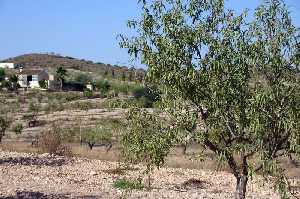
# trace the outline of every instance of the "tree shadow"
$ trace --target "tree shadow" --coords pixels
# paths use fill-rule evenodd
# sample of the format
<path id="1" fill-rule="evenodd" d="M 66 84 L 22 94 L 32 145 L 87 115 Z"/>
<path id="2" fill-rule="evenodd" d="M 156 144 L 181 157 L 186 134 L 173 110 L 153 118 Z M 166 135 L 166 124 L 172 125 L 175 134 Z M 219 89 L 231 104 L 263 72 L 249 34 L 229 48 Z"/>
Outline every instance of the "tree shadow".
<path id="1" fill-rule="evenodd" d="M 62 194 L 46 194 L 39 192 L 24 191 L 20 192 L 16 192 L 16 194 L 15 196 L 1 197 L 0 195 L 0 199 L 99 199 L 104 198 L 104 197 L 88 195 L 84 196 L 73 196 Z"/>
<path id="2" fill-rule="evenodd" d="M 31 165 L 38 166 L 51 166 L 53 167 L 65 165 L 71 162 L 71 160 L 67 160 L 69 159 L 62 157 L 48 156 L 46 157 L 12 157 L 1 159 L 0 160 L 0 165 L 5 164 L 16 165 L 33 166 Z"/>

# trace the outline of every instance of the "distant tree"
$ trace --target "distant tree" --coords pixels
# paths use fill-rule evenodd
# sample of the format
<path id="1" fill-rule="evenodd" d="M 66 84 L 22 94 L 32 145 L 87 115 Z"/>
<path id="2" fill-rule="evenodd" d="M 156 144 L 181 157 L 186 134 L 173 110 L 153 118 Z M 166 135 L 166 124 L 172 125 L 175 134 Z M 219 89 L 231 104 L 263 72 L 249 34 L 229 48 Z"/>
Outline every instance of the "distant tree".
<path id="1" fill-rule="evenodd" d="M 0 82 L 4 81 L 6 76 L 6 73 L 4 68 L 0 68 Z"/>
<path id="2" fill-rule="evenodd" d="M 2 139 L 5 134 L 6 129 L 9 127 L 9 121 L 4 117 L 0 115 L 0 144 L 2 141 Z"/>
<path id="3" fill-rule="evenodd" d="M 124 71 L 122 71 L 121 80 L 124 81 L 126 80 L 126 75 Z"/>
<path id="4" fill-rule="evenodd" d="M 137 78 L 140 83 L 142 83 L 144 79 L 144 76 L 142 74 L 138 74 L 138 78 Z"/>
<path id="5" fill-rule="evenodd" d="M 134 98 L 139 99 L 143 99 L 143 107 L 149 108 L 152 107 L 154 102 L 159 100 L 160 98 L 160 93 L 158 89 L 154 87 L 150 87 L 146 86 L 148 87 L 139 87 L 133 90 L 133 94 Z"/>
<path id="6" fill-rule="evenodd" d="M 47 80 L 43 80 L 39 81 L 39 86 L 44 89 L 47 89 L 48 88 L 48 84 Z"/>
<path id="7" fill-rule="evenodd" d="M 88 74 L 84 73 L 80 73 L 76 75 L 74 79 L 77 83 L 79 83 L 83 85 L 85 85 L 92 81 L 91 75 L 90 77 Z"/>
<path id="8" fill-rule="evenodd" d="M 299 31 L 292 23 L 288 10 L 282 0 L 266 0 L 256 10 L 253 18 L 248 16 L 246 12 L 237 15 L 232 11 L 227 9 L 223 0 L 200 1 L 194 0 L 161 0 L 159 1 L 140 1 L 142 10 L 141 19 L 128 22 L 128 26 L 136 30 L 138 34 L 134 38 L 121 37 L 121 47 L 127 48 L 130 55 L 141 60 L 143 64 L 148 65 L 147 79 L 160 86 L 163 91 L 162 109 L 169 120 L 170 125 L 161 124 L 161 120 L 144 110 L 137 110 L 130 112 L 131 130 L 125 138 L 125 154 L 138 161 L 148 160 L 147 167 L 155 166 L 159 168 L 163 164 L 171 146 L 177 139 L 179 131 L 184 130 L 199 143 L 213 152 L 222 160 L 227 163 L 236 179 L 236 188 L 235 199 L 242 199 L 246 198 L 246 189 L 249 177 L 254 173 L 259 172 L 265 176 L 272 175 L 275 180 L 275 185 L 282 198 L 288 198 L 289 183 L 283 165 L 279 163 L 278 158 L 294 154 L 300 156 L 300 93 L 298 48 L 300 36 Z M 148 126 L 156 130 L 147 129 Z"/>
<path id="9" fill-rule="evenodd" d="M 107 77 L 108 73 L 108 70 L 105 70 L 103 76 L 106 77 Z"/>
<path id="10" fill-rule="evenodd" d="M 61 90 L 62 90 L 64 82 L 65 79 L 68 74 L 67 73 L 66 69 L 65 69 L 62 67 L 58 67 L 56 71 L 56 75 L 58 79 L 60 82 Z"/>
<path id="11" fill-rule="evenodd" d="M 11 84 L 11 90 L 14 91 L 18 91 L 19 86 L 18 81 L 18 77 L 16 75 L 12 75 L 9 77 L 9 81 Z"/>
<path id="12" fill-rule="evenodd" d="M 115 72 L 113 68 L 111 71 L 111 74 L 114 79 L 115 77 Z"/>
<path id="13" fill-rule="evenodd" d="M 134 77 L 134 73 L 133 70 L 130 70 L 129 72 L 128 79 L 129 81 L 133 81 L 134 79 L 133 75 Z"/>
<path id="14" fill-rule="evenodd" d="M 83 141 L 87 143 L 91 151 L 95 144 L 107 145 L 105 146 L 109 147 L 106 149 L 108 150 L 111 148 L 112 144 L 112 134 L 111 129 L 107 128 L 104 127 L 106 126 L 101 126 L 99 125 L 94 128 L 90 129 L 85 133 L 83 137 Z"/>
<path id="15" fill-rule="evenodd" d="M 99 80 L 95 82 L 95 87 L 103 94 L 107 94 L 107 93 L 111 87 L 111 86 L 108 80 Z"/>

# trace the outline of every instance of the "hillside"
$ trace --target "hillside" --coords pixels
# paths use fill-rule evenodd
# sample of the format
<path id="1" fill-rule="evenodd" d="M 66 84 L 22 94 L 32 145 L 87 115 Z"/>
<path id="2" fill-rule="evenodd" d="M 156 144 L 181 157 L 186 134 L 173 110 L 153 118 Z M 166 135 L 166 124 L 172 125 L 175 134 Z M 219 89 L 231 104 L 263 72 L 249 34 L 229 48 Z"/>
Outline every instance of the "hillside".
<path id="1" fill-rule="evenodd" d="M 112 76 L 114 72 L 115 77 L 120 77 L 124 72 L 126 76 L 129 76 L 129 73 L 132 72 L 136 73 L 137 76 L 145 74 L 145 70 L 141 69 L 136 69 L 132 68 L 130 69 L 125 66 L 115 66 L 109 64 L 99 63 L 95 63 L 91 61 L 82 59 L 77 59 L 72 57 L 53 54 L 41 54 L 35 53 L 33 54 L 27 54 L 3 60 L 0 62 L 11 62 L 15 63 L 17 67 L 29 68 L 31 67 L 52 68 L 56 68 L 60 66 L 69 69 L 73 69 L 77 70 L 97 73 L 103 75 Z"/>

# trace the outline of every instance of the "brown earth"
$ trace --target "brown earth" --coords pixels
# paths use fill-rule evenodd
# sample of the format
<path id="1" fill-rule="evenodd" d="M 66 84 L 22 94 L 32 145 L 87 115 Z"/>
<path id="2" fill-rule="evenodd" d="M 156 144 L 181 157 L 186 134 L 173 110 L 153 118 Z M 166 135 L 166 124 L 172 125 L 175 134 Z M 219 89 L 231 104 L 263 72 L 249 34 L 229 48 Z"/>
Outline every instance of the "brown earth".
<path id="1" fill-rule="evenodd" d="M 147 184 L 147 178 L 142 174 L 144 170 L 143 166 L 136 166 L 118 173 L 121 163 L 96 160 L 92 160 L 80 158 L 69 158 L 53 156 L 46 154 L 37 155 L 21 153 L 0 151 L 0 199 L 30 198 L 100 198 L 181 198 L 221 198 L 233 198 L 235 186 L 235 180 L 232 174 L 225 172 L 219 172 L 200 170 L 164 168 L 155 171 L 151 176 L 151 189 L 124 191 L 114 188 L 113 184 L 118 179 L 137 179 L 141 176 L 144 183 Z M 261 177 L 257 176 L 249 181 L 247 198 L 253 198 L 257 199 L 262 198 L 279 198 L 270 186 L 272 185 L 271 181 L 264 184 Z"/>

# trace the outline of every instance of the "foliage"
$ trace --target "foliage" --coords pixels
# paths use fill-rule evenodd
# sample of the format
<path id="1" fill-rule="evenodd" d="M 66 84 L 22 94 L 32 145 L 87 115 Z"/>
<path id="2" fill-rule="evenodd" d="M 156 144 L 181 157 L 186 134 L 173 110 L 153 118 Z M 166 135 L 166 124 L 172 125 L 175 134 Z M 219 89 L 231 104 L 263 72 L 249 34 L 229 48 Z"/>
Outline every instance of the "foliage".
<path id="1" fill-rule="evenodd" d="M 136 89 L 133 91 L 133 95 L 136 99 L 140 99 L 142 98 L 144 104 L 143 107 L 148 108 L 153 107 L 153 104 L 154 102 L 159 100 L 160 99 L 159 92 L 156 88 L 152 87 L 153 88 L 146 86 L 148 87 L 140 87 Z"/>
<path id="2" fill-rule="evenodd" d="M 134 163 L 138 163 L 142 162 L 146 164 L 147 168 L 147 172 L 153 171 L 153 166 L 160 168 L 164 163 L 165 156 L 167 155 L 173 143 L 173 136 L 172 129 L 166 125 L 166 122 L 159 117 L 159 113 L 149 113 L 146 109 L 132 108 L 129 112 L 127 117 L 129 130 L 125 132 L 122 138 L 122 144 L 123 154 L 127 161 Z"/>
<path id="3" fill-rule="evenodd" d="M 99 80 L 95 82 L 95 87 L 103 94 L 107 94 L 107 93 L 111 87 L 110 82 L 109 84 L 108 80 Z"/>
<path id="4" fill-rule="evenodd" d="M 71 108 L 76 109 L 78 109 L 88 111 L 90 109 L 91 109 L 95 108 L 94 104 L 88 101 L 79 101 L 71 104 Z"/>
<path id="5" fill-rule="evenodd" d="M 85 85 L 92 81 L 91 75 L 90 77 L 88 74 L 84 73 L 80 73 L 76 75 L 74 79 L 74 81 L 79 83 L 83 85 Z"/>
<path id="6" fill-rule="evenodd" d="M 16 133 L 17 134 L 21 134 L 23 129 L 23 124 L 21 123 L 17 123 L 12 127 L 12 131 Z"/>
<path id="7" fill-rule="evenodd" d="M 63 142 L 61 133 L 62 129 L 61 129 L 56 126 L 52 126 L 48 131 L 45 131 L 41 133 L 38 139 L 38 146 L 41 148 L 42 152 L 46 152 L 46 153 L 64 156 L 72 156 L 72 152 L 70 148 L 64 145 Z"/>
<path id="8" fill-rule="evenodd" d="M 92 91 L 88 89 L 86 89 L 86 91 L 85 89 L 83 93 L 84 97 L 88 98 L 92 98 L 93 96 L 93 91 Z"/>
<path id="9" fill-rule="evenodd" d="M 28 112 L 30 112 L 35 115 L 39 114 L 38 113 L 41 109 L 41 105 L 40 104 L 33 101 L 32 100 L 29 104 L 28 108 Z"/>
<path id="10" fill-rule="evenodd" d="M 67 70 L 62 67 L 58 67 L 56 71 L 56 75 L 57 79 L 61 82 L 61 91 L 62 89 L 65 78 L 68 76 Z"/>
<path id="11" fill-rule="evenodd" d="M 44 89 L 47 89 L 48 88 L 48 84 L 47 80 L 43 80 L 39 81 L 39 86 Z"/>
<path id="12" fill-rule="evenodd" d="M 1 83 L 4 79 L 5 80 L 6 73 L 4 68 L 0 68 L 0 81 Z"/>
<path id="13" fill-rule="evenodd" d="M 0 115 L 0 142 L 1 144 L 2 139 L 5 134 L 6 129 L 9 127 L 10 123 L 10 121 L 5 118 L 6 117 Z"/>
<path id="14" fill-rule="evenodd" d="M 94 128 L 90 129 L 85 133 L 83 137 L 83 141 L 87 143 L 91 150 L 95 144 L 111 144 L 112 140 L 112 133 L 111 129 L 108 128 L 104 125 L 99 125 Z"/>
<path id="15" fill-rule="evenodd" d="M 141 180 L 142 179 L 135 180 L 119 179 L 114 182 L 113 187 L 119 189 L 131 189 L 129 190 L 137 189 L 139 190 L 144 188 L 144 186 Z"/>
<path id="16" fill-rule="evenodd" d="M 250 18 L 246 11 L 237 16 L 232 10 L 227 10 L 223 0 L 202 1 L 192 0 L 185 1 L 181 0 L 175 1 L 161 0 L 163 1 L 139 1 L 142 5 L 142 18 L 136 21 L 129 21 L 128 26 L 138 32 L 134 38 L 121 37 L 120 46 L 127 49 L 130 55 L 141 60 L 148 68 L 147 78 L 151 82 L 161 87 L 163 91 L 162 109 L 170 118 L 172 126 L 176 129 L 184 129 L 200 143 L 218 155 L 223 160 L 227 162 L 237 181 L 235 198 L 245 198 L 247 182 L 250 174 L 259 171 L 265 174 L 271 174 L 277 179 L 277 183 L 281 196 L 285 199 L 288 185 L 285 179 L 283 169 L 276 159 L 282 156 L 290 154 L 300 154 L 300 128 L 299 113 L 300 102 L 299 65 L 299 31 L 293 25 L 286 7 L 281 0 L 267 0 L 256 9 L 253 21 L 245 21 Z M 142 112 L 136 120 L 136 125 L 131 126 L 133 135 L 140 135 L 136 131 L 146 131 L 141 128 L 143 121 L 155 129 L 155 124 L 148 124 L 146 120 L 152 117 Z M 140 153 L 136 148 L 139 144 L 128 138 L 126 146 L 134 153 Z M 162 163 L 168 151 L 168 147 L 164 152 L 154 154 Z M 164 140 L 168 130 L 155 136 Z M 160 144 L 155 144 L 150 151 L 161 150 Z M 253 165 L 249 160 L 254 157 L 258 158 L 257 164 Z M 152 139 L 147 138 L 143 143 L 153 143 Z M 171 143 L 176 136 L 166 138 Z M 139 155 L 136 159 L 143 160 L 145 156 Z M 153 160 L 152 165 L 161 166 Z M 156 125 L 160 125 L 159 121 L 153 121 Z"/>
<path id="17" fill-rule="evenodd" d="M 13 75 L 9 76 L 8 80 L 3 79 L 1 82 L 0 80 L 1 84 L 1 88 L 5 88 L 9 91 L 17 91 L 17 90 L 19 87 L 18 81 L 18 77 L 16 75 Z"/>

